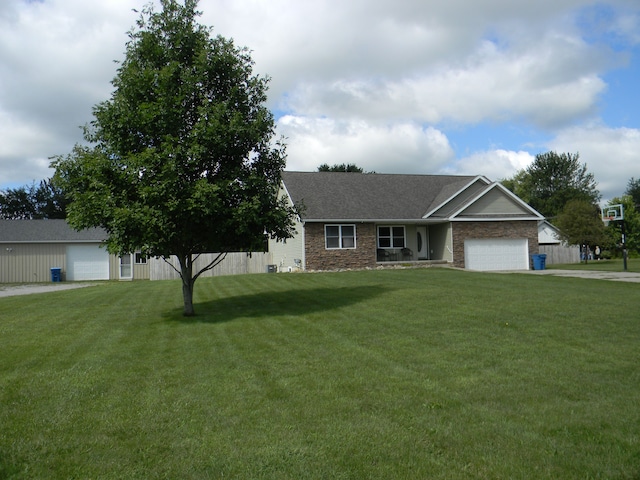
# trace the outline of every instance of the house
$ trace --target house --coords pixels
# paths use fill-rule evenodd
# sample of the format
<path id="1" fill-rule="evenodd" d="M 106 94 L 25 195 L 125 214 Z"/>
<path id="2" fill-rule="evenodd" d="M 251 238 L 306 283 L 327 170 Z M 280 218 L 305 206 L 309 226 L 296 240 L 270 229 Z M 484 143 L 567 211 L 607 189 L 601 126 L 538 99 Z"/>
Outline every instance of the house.
<path id="1" fill-rule="evenodd" d="M 296 226 L 297 234 L 285 243 L 270 242 L 269 250 L 279 271 L 310 270 L 329 270 L 347 268 L 369 268 L 396 263 L 405 264 L 437 262 L 474 270 L 529 270 L 530 256 L 538 253 L 538 222 L 544 219 L 542 215 L 500 184 L 481 176 L 374 174 L 331 172 L 283 172 L 281 192 L 290 203 L 302 206 Z"/>
<path id="2" fill-rule="evenodd" d="M 15 283 L 46 282 L 51 280 L 51 268 L 61 268 L 62 280 L 71 281 L 104 280 L 128 280 L 149 278 L 149 270 L 146 259 L 139 253 L 118 256 L 109 254 L 103 244 L 107 236 L 104 230 L 95 228 L 78 231 L 71 228 L 65 220 L 0 220 L 0 283 Z"/>
<path id="3" fill-rule="evenodd" d="M 538 225 L 539 254 L 546 254 L 545 264 L 550 265 L 557 264 L 576 263 L 580 263 L 580 247 L 576 245 L 568 245 L 561 240 L 560 232 L 558 228 L 546 220 L 541 220 Z"/>

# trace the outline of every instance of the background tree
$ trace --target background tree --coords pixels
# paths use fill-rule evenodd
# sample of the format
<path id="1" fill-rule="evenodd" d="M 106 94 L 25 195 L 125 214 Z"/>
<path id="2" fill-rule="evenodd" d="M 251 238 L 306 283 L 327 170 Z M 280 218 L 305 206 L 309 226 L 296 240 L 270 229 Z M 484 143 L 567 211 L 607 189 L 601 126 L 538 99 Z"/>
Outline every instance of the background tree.
<path id="1" fill-rule="evenodd" d="M 504 180 L 502 183 L 547 218 L 553 219 L 562 211 L 569 200 L 582 200 L 595 205 L 601 197 L 593 173 L 588 173 L 586 164 L 579 163 L 579 154 L 564 153 L 560 154 L 553 151 L 536 155 L 535 160 L 525 169 L 517 173 L 513 178 Z"/>
<path id="2" fill-rule="evenodd" d="M 346 172 L 363 173 L 363 169 L 354 164 L 334 164 L 333 166 L 329 166 L 326 162 L 318 167 L 318 172 Z"/>
<path id="3" fill-rule="evenodd" d="M 604 227 L 598 207 L 593 205 L 590 201 L 578 199 L 574 199 L 566 203 L 565 207 L 560 213 L 556 219 L 556 225 L 559 229 L 561 238 L 570 245 L 589 246 L 593 251 L 593 247 L 605 244 Z M 585 256 L 585 263 L 589 257 Z"/>
<path id="4" fill-rule="evenodd" d="M 529 192 L 525 188 L 526 183 L 528 180 L 528 175 L 525 169 L 521 169 L 513 177 L 505 179 L 501 179 L 500 183 L 523 200 L 529 204 Z"/>
<path id="5" fill-rule="evenodd" d="M 640 253 L 640 213 L 636 207 L 632 195 L 625 195 L 621 197 L 615 197 L 607 203 L 607 206 L 622 204 L 624 209 L 625 239 L 626 246 L 628 251 L 633 254 Z M 620 221 L 611 221 L 605 229 L 607 240 L 606 247 L 612 256 L 620 257 L 622 254 L 621 242 L 622 238 L 622 225 Z"/>
<path id="6" fill-rule="evenodd" d="M 212 30 L 197 23 L 197 0 L 185 0 L 183 7 L 174 0 L 160 0 L 161 11 L 155 11 L 153 4 L 145 7 L 127 42 L 125 58 L 112 82 L 115 88 L 110 98 L 93 108 L 94 120 L 84 129 L 88 146 L 76 145 L 71 154 L 56 158 L 52 164 L 56 170 L 55 181 L 69 197 L 68 222 L 77 229 L 95 226 L 103 227 L 108 232 L 107 247 L 111 253 L 124 254 L 139 249 L 147 256 L 178 257 L 186 316 L 194 315 L 193 288 L 198 277 L 221 261 L 228 251 L 264 251 L 266 237 L 285 239 L 293 234 L 293 209 L 277 196 L 285 160 L 285 146 L 280 142 L 273 142 L 274 122 L 272 115 L 265 106 L 268 79 L 254 75 L 248 49 L 235 47 L 232 40 L 210 35 Z M 196 272 L 194 262 L 203 252 L 221 252 L 214 261 Z"/>
<path id="7" fill-rule="evenodd" d="M 627 195 L 631 197 L 636 210 L 640 210 L 640 179 L 636 179 L 632 177 L 629 181 L 624 195 Z"/>
<path id="8" fill-rule="evenodd" d="M 14 189 L 10 188 L 4 191 L 0 191 L 0 218 L 7 219 L 29 219 L 34 218 L 35 213 L 35 206 L 33 200 L 33 191 L 35 187 L 33 184 L 32 187 L 22 186 Z"/>
<path id="9" fill-rule="evenodd" d="M 62 191 L 54 185 L 50 179 L 40 181 L 37 186 L 35 182 L 28 186 L 24 186 L 4 191 L 0 191 L 0 218 L 7 219 L 62 219 L 66 217 L 66 207 L 67 201 Z"/>
<path id="10" fill-rule="evenodd" d="M 55 185 L 51 179 L 41 180 L 33 195 L 33 199 L 35 206 L 36 214 L 35 218 L 58 219 L 62 219 L 66 218 L 66 209 L 68 201 L 61 188 Z"/>

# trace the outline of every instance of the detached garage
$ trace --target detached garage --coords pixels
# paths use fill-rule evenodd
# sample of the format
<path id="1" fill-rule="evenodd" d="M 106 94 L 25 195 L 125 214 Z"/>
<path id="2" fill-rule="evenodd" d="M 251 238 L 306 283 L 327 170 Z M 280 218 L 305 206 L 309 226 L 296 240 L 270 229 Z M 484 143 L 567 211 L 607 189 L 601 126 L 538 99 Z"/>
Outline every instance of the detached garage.
<path id="1" fill-rule="evenodd" d="M 66 246 L 66 280 L 71 281 L 102 280 L 109 280 L 109 255 L 106 249 L 94 244 L 77 244 Z"/>
<path id="2" fill-rule="evenodd" d="M 118 279 L 118 270 L 109 265 L 117 265 L 117 258 L 113 257 L 114 262 L 110 261 L 111 257 L 102 245 L 107 233 L 97 228 L 87 229 L 79 232 L 74 230 L 63 220 L 0 220 L 0 283 L 18 283 L 51 282 L 51 268 L 60 268 L 62 281 L 82 281 Z"/>

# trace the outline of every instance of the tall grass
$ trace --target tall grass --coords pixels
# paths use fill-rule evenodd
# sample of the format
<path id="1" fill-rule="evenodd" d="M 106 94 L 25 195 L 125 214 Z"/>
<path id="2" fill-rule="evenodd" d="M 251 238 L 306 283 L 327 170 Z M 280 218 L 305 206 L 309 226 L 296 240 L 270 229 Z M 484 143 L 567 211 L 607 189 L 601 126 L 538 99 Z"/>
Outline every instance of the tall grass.
<path id="1" fill-rule="evenodd" d="M 196 286 L 196 318 L 183 319 L 178 282 L 109 283 L 73 291 L 0 299 L 0 478 L 231 478 L 272 479 L 329 478 L 343 479 L 488 478 L 640 478 L 640 334 L 638 285 L 592 280 L 421 269 L 315 274 L 250 275 L 201 279 Z"/>

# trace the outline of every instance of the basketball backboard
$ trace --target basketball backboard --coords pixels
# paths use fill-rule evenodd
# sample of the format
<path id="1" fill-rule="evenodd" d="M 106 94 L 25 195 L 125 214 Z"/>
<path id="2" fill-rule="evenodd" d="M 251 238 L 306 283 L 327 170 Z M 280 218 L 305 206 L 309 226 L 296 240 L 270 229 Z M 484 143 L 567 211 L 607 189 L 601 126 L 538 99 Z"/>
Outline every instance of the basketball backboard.
<path id="1" fill-rule="evenodd" d="M 614 205 L 609 205 L 605 206 L 602 210 L 602 220 L 607 223 L 610 221 L 624 220 L 624 208 L 622 204 L 618 204 Z"/>

